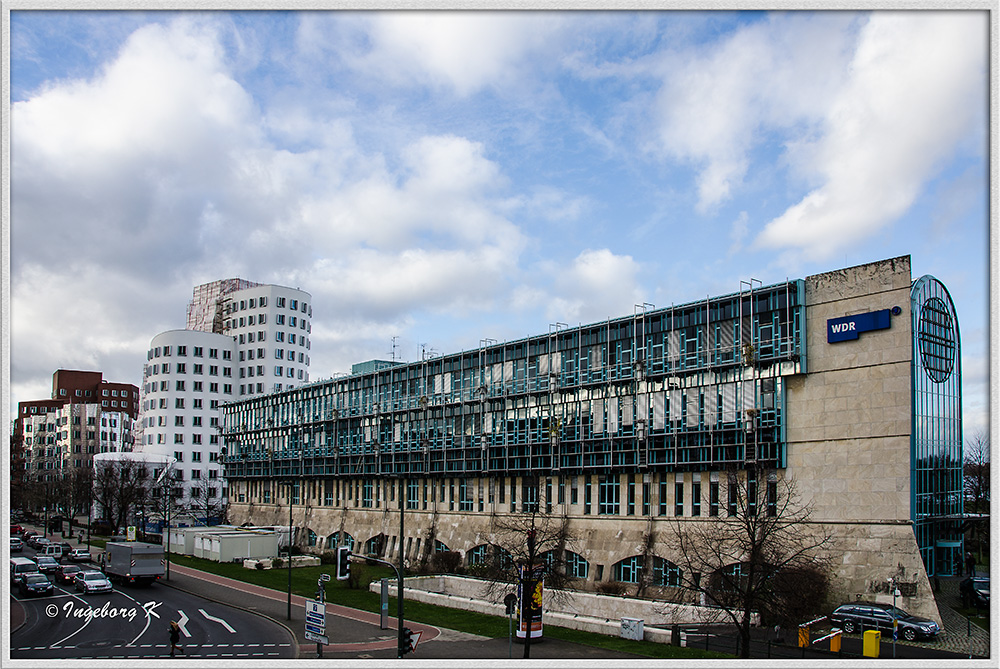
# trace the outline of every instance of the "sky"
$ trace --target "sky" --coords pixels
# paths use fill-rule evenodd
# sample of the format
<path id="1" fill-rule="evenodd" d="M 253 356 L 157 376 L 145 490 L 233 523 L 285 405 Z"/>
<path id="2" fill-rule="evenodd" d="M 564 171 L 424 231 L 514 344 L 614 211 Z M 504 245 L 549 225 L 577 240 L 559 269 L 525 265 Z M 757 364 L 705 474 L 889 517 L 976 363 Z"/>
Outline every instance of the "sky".
<path id="1" fill-rule="evenodd" d="M 56 368 L 99 370 L 110 381 L 140 384 L 149 341 L 161 331 L 183 328 L 194 285 L 229 277 L 302 288 L 313 296 L 311 379 L 329 378 L 369 359 L 420 360 L 423 350 L 447 354 L 548 332 L 552 323 L 579 325 L 631 314 L 645 302 L 658 308 L 731 293 L 752 277 L 765 285 L 901 255 L 911 255 L 913 279 L 931 273 L 949 288 L 960 318 L 966 438 L 988 428 L 989 262 L 989 16 L 981 11 L 827 12 L 694 11 L 602 12 L 222 12 L 14 11 L 10 12 L 9 377 L 11 412 L 19 401 L 48 398 Z"/>

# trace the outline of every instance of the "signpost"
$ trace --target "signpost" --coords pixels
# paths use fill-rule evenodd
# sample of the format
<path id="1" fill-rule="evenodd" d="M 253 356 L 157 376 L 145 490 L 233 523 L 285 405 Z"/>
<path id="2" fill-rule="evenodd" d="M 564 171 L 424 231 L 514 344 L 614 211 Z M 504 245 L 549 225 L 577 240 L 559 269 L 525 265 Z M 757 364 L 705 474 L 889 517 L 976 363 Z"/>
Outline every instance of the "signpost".
<path id="1" fill-rule="evenodd" d="M 323 658 L 322 647 L 330 643 L 326 634 L 325 603 L 325 582 L 330 580 L 330 576 L 322 573 L 317 584 L 317 600 L 305 600 L 305 638 L 310 641 L 315 641 L 317 645 L 317 656 Z"/>

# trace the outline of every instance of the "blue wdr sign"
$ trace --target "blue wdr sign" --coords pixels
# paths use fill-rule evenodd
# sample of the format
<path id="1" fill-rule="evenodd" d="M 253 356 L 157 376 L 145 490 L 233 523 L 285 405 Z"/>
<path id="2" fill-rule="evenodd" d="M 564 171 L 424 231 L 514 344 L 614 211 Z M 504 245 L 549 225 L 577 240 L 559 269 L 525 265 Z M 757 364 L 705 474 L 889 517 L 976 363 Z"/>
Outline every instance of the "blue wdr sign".
<path id="1" fill-rule="evenodd" d="M 863 332 L 889 328 L 891 312 L 889 309 L 869 312 L 833 319 L 827 319 L 827 335 L 828 343 L 833 343 L 858 339 L 860 333 Z"/>

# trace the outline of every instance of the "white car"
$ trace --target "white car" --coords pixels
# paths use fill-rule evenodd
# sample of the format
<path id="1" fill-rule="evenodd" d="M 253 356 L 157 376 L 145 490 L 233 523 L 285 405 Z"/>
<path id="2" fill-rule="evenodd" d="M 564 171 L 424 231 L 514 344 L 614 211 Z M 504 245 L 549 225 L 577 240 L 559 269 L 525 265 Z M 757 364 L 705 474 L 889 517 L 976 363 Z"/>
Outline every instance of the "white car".
<path id="1" fill-rule="evenodd" d="M 112 584 L 103 573 L 97 571 L 89 570 L 77 574 L 74 581 L 76 591 L 81 591 L 85 594 L 93 593 L 112 592 Z"/>

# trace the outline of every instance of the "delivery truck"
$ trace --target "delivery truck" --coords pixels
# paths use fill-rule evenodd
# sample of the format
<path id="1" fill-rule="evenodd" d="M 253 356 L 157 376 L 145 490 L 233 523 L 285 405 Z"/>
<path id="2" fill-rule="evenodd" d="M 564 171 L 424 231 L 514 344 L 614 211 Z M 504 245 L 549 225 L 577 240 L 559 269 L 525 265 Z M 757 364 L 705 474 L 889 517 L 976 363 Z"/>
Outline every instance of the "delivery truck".
<path id="1" fill-rule="evenodd" d="M 162 545 L 139 542 L 107 542 L 105 551 L 100 558 L 102 570 L 111 582 L 146 585 L 155 581 L 165 574 L 164 550 Z"/>

